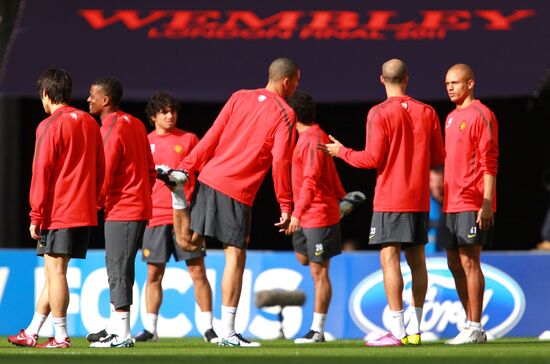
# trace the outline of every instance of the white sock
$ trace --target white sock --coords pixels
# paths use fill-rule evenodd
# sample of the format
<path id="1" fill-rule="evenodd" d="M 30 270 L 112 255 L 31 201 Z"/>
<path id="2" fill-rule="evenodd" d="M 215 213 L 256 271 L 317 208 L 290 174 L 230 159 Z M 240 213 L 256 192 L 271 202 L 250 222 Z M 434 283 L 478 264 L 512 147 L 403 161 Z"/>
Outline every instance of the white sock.
<path id="1" fill-rule="evenodd" d="M 221 311 L 222 315 L 221 320 L 222 327 L 221 328 L 221 337 L 226 339 L 230 337 L 235 334 L 235 329 L 234 327 L 237 307 L 232 307 L 221 305 Z"/>
<path id="2" fill-rule="evenodd" d="M 157 333 L 158 314 L 152 313 L 146 313 L 145 319 L 143 325 L 144 323 L 144 329 L 153 334 Z"/>
<path id="3" fill-rule="evenodd" d="M 324 327 L 326 318 L 326 314 L 314 312 L 313 317 L 312 325 L 311 326 L 311 330 L 316 331 L 322 334 L 324 334 Z"/>
<path id="4" fill-rule="evenodd" d="M 130 311 L 116 311 L 112 313 L 114 317 L 113 324 L 114 322 L 114 332 L 111 333 L 118 335 L 120 340 L 125 340 L 131 337 L 130 328 Z"/>
<path id="5" fill-rule="evenodd" d="M 116 333 L 117 327 L 117 325 L 115 321 L 115 312 L 116 312 L 115 308 L 111 302 L 110 307 L 110 313 L 109 320 L 105 329 L 106 330 L 108 334 L 112 334 Z"/>
<path id="6" fill-rule="evenodd" d="M 481 323 L 479 322 L 470 322 L 470 327 L 473 331 L 474 330 L 480 331 L 481 329 Z"/>
<path id="7" fill-rule="evenodd" d="M 412 335 L 419 334 L 420 332 L 420 326 L 422 318 L 423 311 L 423 307 L 414 307 L 414 313 L 412 314 L 406 330 L 407 335 Z"/>
<path id="8" fill-rule="evenodd" d="M 471 325 L 471 321 L 470 320 L 466 320 L 464 327 L 464 329 L 469 329 Z"/>
<path id="9" fill-rule="evenodd" d="M 404 324 L 404 317 L 403 310 L 399 310 L 401 311 L 390 311 L 391 316 L 390 325 L 390 330 L 394 337 L 398 339 L 402 339 L 406 336 Z"/>
<path id="10" fill-rule="evenodd" d="M 201 334 L 203 334 L 208 330 L 213 328 L 213 327 L 212 323 L 213 319 L 212 311 L 202 311 L 198 313 L 197 322 L 197 326 Z"/>
<path id="11" fill-rule="evenodd" d="M 65 340 L 68 336 L 67 332 L 66 317 L 52 317 L 55 335 L 55 339 L 57 342 L 61 342 Z"/>
<path id="12" fill-rule="evenodd" d="M 26 334 L 29 335 L 34 335 L 35 333 L 37 336 L 42 326 L 46 320 L 47 318 L 47 314 L 46 316 L 41 314 L 37 312 L 35 312 L 33 316 L 32 320 L 28 327 L 25 330 Z"/>

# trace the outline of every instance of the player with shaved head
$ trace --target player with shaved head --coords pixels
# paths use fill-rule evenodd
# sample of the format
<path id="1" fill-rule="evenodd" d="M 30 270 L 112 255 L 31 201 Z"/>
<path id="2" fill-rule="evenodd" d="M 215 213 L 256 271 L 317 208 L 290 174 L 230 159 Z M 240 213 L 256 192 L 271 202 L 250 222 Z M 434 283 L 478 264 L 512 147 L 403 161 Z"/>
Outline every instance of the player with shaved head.
<path id="1" fill-rule="evenodd" d="M 367 342 L 366 346 L 386 346 L 417 345 L 421 343 L 420 326 L 427 287 L 427 274 L 424 247 L 427 241 L 430 202 L 429 182 L 430 168 L 442 165 L 444 160 L 444 150 L 439 121 L 433 108 L 406 95 L 406 89 L 409 78 L 406 63 L 397 59 L 391 59 L 383 64 L 380 80 L 386 91 L 387 99 L 370 110 L 367 118 L 365 151 L 356 151 L 345 147 L 331 136 L 333 143 L 325 145 L 327 152 L 333 156 L 341 158 L 349 164 L 359 168 L 372 168 L 377 170 L 377 179 L 373 206 L 374 210 L 371 224 L 369 244 L 380 247 L 380 254 L 385 290 L 390 311 L 389 332 L 384 336 Z M 402 295 L 404 285 L 400 264 L 400 254 L 402 248 L 405 252 L 405 256 L 412 274 L 412 314 L 407 328 L 405 328 Z"/>
<path id="2" fill-rule="evenodd" d="M 475 76 L 471 67 L 466 64 L 456 64 L 447 71 L 445 83 L 449 98 L 457 106 L 447 117 L 445 125 L 445 156 L 443 216 L 444 228 L 441 245 L 447 249 L 448 266 L 453 275 L 458 293 L 466 314 L 466 324 L 456 337 L 445 343 L 455 345 L 487 342 L 487 338 L 481 324 L 485 280 L 480 264 L 480 257 L 483 246 L 491 245 L 494 228 L 494 213 L 496 209 L 496 179 L 498 164 L 498 124 L 494 113 L 474 97 Z"/>
<path id="3" fill-rule="evenodd" d="M 222 282 L 222 310 L 219 346 L 258 347 L 261 343 L 248 341 L 235 331 L 234 323 L 241 290 L 251 223 L 251 208 L 260 185 L 271 166 L 275 191 L 280 207 L 281 215 L 277 226 L 285 230 L 290 220 L 292 204 L 290 169 L 295 136 L 295 113 L 284 100 L 293 94 L 300 78 L 300 71 L 296 63 L 287 58 L 279 58 L 272 62 L 269 68 L 269 79 L 266 88 L 238 91 L 232 95 L 207 133 L 180 165 L 185 172 L 200 170 L 194 198 L 191 203 L 191 229 L 193 233 L 190 243 L 198 249 L 203 246 L 205 235 L 222 242 L 226 259 Z M 176 172 L 170 174 L 170 178 L 180 183 L 186 181 L 186 173 Z"/>

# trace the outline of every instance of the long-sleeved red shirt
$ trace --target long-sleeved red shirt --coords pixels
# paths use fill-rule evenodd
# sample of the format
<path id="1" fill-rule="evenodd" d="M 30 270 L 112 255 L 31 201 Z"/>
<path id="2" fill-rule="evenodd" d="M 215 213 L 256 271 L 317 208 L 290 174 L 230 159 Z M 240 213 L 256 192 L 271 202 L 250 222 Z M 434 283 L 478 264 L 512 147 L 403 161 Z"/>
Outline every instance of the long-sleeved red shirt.
<path id="1" fill-rule="evenodd" d="M 453 110 L 448 116 L 445 125 L 445 144 L 446 154 L 444 176 L 444 194 L 443 211 L 450 213 L 469 211 L 477 211 L 482 207 L 484 191 L 484 174 L 497 176 L 499 150 L 498 145 L 498 122 L 493 112 L 479 101 L 475 100 L 465 108 Z M 496 211 L 496 190 L 493 199 L 493 210 Z"/>
<path id="2" fill-rule="evenodd" d="M 281 208 L 281 212 L 291 213 L 292 200 L 290 174 L 292 153 L 295 136 L 295 113 L 279 95 L 264 88 L 254 90 L 242 90 L 234 93 L 223 108 L 212 126 L 198 144 L 184 160 L 179 167 L 188 170 L 201 170 L 198 180 L 211 187 L 246 205 L 251 206 L 263 179 L 271 166 L 276 196 Z"/>
<path id="3" fill-rule="evenodd" d="M 104 145 L 106 166 L 105 180 L 102 191 L 102 201 L 105 207 L 105 220 L 110 221 L 138 221 L 151 219 L 152 213 L 151 191 L 156 179 L 155 165 L 153 161 L 145 127 L 141 121 L 129 114 L 120 111 L 116 111 L 104 116 L 102 120 L 101 132 Z"/>
<path id="4" fill-rule="evenodd" d="M 374 211 L 381 212 L 428 212 L 430 207 L 429 176 L 430 168 L 443 165 L 445 154 L 439 121 L 433 108 L 408 96 L 392 97 L 370 109 L 367 119 L 366 144 L 364 151 L 354 151 L 348 148 L 340 148 L 339 156 L 352 166 L 363 168 L 377 168 L 377 179 L 373 207 Z"/>
<path id="5" fill-rule="evenodd" d="M 50 116 L 41 122 L 36 131 L 36 141 L 32 172 L 32 178 L 29 197 L 31 208 L 30 214 L 31 224 L 35 225 L 42 229 L 55 229 L 97 225 L 97 206 L 104 177 L 105 165 L 102 140 L 98 124 L 89 114 L 69 106 L 64 106 L 59 108 Z"/>
<path id="6" fill-rule="evenodd" d="M 328 137 L 318 124 L 314 124 L 306 130 L 300 133 L 293 155 L 292 164 L 292 189 L 294 200 L 294 209 L 291 216 L 299 218 L 301 227 L 309 228 L 329 226 L 338 223 L 340 219 L 339 200 L 347 194 L 343 188 L 333 159 L 317 148 L 319 143 L 331 143 Z"/>
<path id="7" fill-rule="evenodd" d="M 195 134 L 176 128 L 170 134 L 160 135 L 154 131 L 148 134 L 148 137 L 154 161 L 156 165 L 165 165 L 171 168 L 176 168 L 200 140 Z M 169 224 L 173 224 L 172 194 L 165 183 L 157 179 L 154 185 L 152 197 L 153 207 L 153 214 L 152 218 L 149 222 L 149 227 Z M 190 178 L 184 187 L 184 191 L 189 202 L 194 188 L 196 178 L 194 173 L 190 173 Z"/>

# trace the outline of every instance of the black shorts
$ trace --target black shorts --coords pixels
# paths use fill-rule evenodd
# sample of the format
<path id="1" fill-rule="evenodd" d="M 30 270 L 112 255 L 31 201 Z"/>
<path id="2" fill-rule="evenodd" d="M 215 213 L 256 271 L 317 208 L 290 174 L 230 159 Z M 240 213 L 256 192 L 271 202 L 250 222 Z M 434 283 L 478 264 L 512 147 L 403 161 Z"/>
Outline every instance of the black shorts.
<path id="1" fill-rule="evenodd" d="M 441 231 L 439 244 L 446 249 L 456 249 L 461 246 L 474 245 L 481 245 L 484 247 L 489 247 L 491 246 L 494 234 L 494 224 L 488 230 L 480 230 L 476 222 L 478 211 L 467 211 L 469 212 L 449 213 L 444 213 L 442 216 L 442 231 Z"/>
<path id="2" fill-rule="evenodd" d="M 135 259 L 137 252 L 141 246 L 145 227 L 147 221 L 105 221 L 105 245 L 106 263 L 110 292 L 110 300 L 116 309 L 127 306 L 132 304 L 132 292 L 135 276 Z"/>
<path id="3" fill-rule="evenodd" d="M 40 230 L 40 238 L 37 243 L 36 254 L 41 257 L 45 254 L 51 254 L 66 255 L 71 258 L 80 259 L 85 259 L 90 240 L 93 227 L 86 226 L 88 227 L 80 227 L 46 230 Z"/>
<path id="4" fill-rule="evenodd" d="M 403 248 L 407 249 L 407 246 L 426 244 L 428 240 L 429 216 L 429 212 L 374 212 L 372 217 L 371 228 L 369 238 L 369 245 L 377 245 L 391 243 L 401 243 Z"/>
<path id="5" fill-rule="evenodd" d="M 176 261 L 186 260 L 190 260 L 206 256 L 206 251 L 204 245 L 202 249 L 194 252 L 187 252 L 180 248 L 176 241 L 174 230 L 172 224 L 168 224 L 146 228 L 144 234 L 142 252 L 142 260 L 148 263 L 155 263 L 159 264 L 168 262 L 173 254 Z"/>
<path id="6" fill-rule="evenodd" d="M 204 184 L 198 182 L 195 188 L 195 193 L 191 205 L 191 220 L 190 227 L 192 231 L 204 237 L 210 237 L 216 239 L 224 244 L 243 249 L 247 247 L 250 234 L 251 216 L 251 208 L 216 190 Z"/>
<path id="7" fill-rule="evenodd" d="M 299 228 L 292 236 L 292 242 L 295 252 L 307 256 L 310 261 L 318 263 L 321 263 L 326 260 L 341 253 L 342 247 L 340 224 L 337 224 L 326 227 L 312 228 Z"/>

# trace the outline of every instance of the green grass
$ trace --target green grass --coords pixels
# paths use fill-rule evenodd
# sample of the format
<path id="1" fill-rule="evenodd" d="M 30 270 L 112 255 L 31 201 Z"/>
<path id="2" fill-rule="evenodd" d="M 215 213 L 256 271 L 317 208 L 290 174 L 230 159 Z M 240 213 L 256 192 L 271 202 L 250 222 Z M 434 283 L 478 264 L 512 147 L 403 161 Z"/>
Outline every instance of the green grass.
<path id="1" fill-rule="evenodd" d="M 536 363 L 550 363 L 550 342 L 544 342 L 533 339 L 501 339 L 482 345 L 456 346 L 448 346 L 441 343 L 428 343 L 418 347 L 368 348 L 359 340 L 341 340 L 328 343 L 298 346 L 289 341 L 282 340 L 262 342 L 263 348 L 220 348 L 214 345 L 206 344 L 200 339 L 163 339 L 157 343 L 138 343 L 134 348 L 104 349 L 89 348 L 84 338 L 73 338 L 73 349 L 43 349 L 15 347 L 8 343 L 6 337 L 0 337 L 0 364 L 14 363 L 21 364 L 25 363 L 56 364 L 69 363 L 119 364 L 172 363 L 198 363 L 251 364 L 274 363 L 288 364 L 329 363 L 333 364 L 344 363 L 357 363 L 428 364 L 432 363 L 459 364 L 517 363 L 521 364 Z"/>

